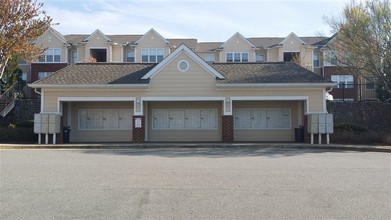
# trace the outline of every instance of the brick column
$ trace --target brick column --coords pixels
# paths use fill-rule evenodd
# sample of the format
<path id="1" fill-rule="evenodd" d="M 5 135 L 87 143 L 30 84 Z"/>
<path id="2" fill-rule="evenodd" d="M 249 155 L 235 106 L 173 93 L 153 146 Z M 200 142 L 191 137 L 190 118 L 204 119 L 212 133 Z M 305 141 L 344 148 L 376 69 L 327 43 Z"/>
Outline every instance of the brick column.
<path id="1" fill-rule="evenodd" d="M 143 143 L 145 139 L 145 116 L 133 116 L 133 123 L 132 138 L 134 143 Z M 139 126 L 139 120 L 141 120 L 141 126 Z M 140 127 L 136 127 L 136 125 L 138 126 Z"/>
<path id="2" fill-rule="evenodd" d="M 233 116 L 231 115 L 226 115 L 222 116 L 222 142 L 227 143 L 234 142 L 234 129 Z"/>

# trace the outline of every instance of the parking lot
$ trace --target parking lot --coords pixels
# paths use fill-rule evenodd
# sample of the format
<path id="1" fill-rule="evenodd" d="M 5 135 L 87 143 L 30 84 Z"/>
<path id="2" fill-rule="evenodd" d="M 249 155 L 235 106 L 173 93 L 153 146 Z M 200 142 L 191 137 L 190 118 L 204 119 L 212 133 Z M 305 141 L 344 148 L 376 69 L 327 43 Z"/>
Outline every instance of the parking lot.
<path id="1" fill-rule="evenodd" d="M 132 149 L 16 150 L 0 150 L 0 219 L 234 219 L 259 219 L 263 218 L 276 219 L 288 218 L 293 219 L 328 219 L 332 218 L 355 219 L 387 219 L 391 214 L 391 170 L 390 166 L 391 158 L 390 153 L 334 151 L 328 150 L 265 148 L 260 149 L 248 148 L 149 148 L 147 149 Z"/>

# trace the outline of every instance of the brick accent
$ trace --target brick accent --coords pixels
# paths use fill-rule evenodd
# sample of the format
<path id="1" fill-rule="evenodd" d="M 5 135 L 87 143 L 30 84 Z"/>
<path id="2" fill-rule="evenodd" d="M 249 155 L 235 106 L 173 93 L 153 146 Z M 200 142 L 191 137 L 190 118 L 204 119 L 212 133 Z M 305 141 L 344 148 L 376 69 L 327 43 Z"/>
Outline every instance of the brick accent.
<path id="1" fill-rule="evenodd" d="M 143 143 L 145 140 L 145 116 L 133 116 L 133 123 L 132 138 L 134 143 Z M 136 128 L 136 121 L 137 119 L 141 119 L 141 128 Z"/>
<path id="2" fill-rule="evenodd" d="M 41 72 L 55 72 L 67 66 L 69 64 L 65 63 L 32 63 L 31 66 L 31 83 L 32 83 L 38 80 L 38 73 Z M 38 94 L 35 93 L 31 87 L 29 92 L 31 93 L 32 98 L 38 98 Z"/>
<path id="3" fill-rule="evenodd" d="M 233 116 L 224 115 L 223 117 L 222 115 L 222 142 L 227 143 L 234 142 L 234 131 Z"/>

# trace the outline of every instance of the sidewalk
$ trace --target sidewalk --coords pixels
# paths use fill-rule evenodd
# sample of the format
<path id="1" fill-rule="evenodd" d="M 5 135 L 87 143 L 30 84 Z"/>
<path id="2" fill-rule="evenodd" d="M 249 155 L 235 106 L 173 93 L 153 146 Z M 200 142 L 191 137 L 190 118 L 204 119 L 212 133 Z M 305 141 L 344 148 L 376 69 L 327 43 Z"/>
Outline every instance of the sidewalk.
<path id="1" fill-rule="evenodd" d="M 348 151 L 382 152 L 391 153 L 391 146 L 369 145 L 361 145 L 323 144 L 292 143 L 74 143 L 69 144 L 55 144 L 57 145 L 49 144 L 0 144 L 0 149 L 110 149 L 119 148 L 123 149 L 130 148 L 258 148 L 256 149 L 269 148 L 294 149 L 316 149 L 325 150 Z"/>

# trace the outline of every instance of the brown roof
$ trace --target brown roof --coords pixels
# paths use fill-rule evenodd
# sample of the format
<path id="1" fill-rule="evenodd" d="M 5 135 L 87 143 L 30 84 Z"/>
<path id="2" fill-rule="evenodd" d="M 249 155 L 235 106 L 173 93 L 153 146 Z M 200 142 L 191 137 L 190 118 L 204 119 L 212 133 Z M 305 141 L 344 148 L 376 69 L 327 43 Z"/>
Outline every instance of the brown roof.
<path id="1" fill-rule="evenodd" d="M 197 52 L 211 52 L 219 48 L 223 43 L 224 42 L 200 42 L 197 44 L 196 51 Z"/>
<path id="2" fill-rule="evenodd" d="M 40 80 L 33 83 L 36 84 L 53 84 L 62 85 L 71 84 L 75 85 L 80 84 L 103 84 L 101 85 L 110 84 L 148 84 L 149 80 L 140 79 L 153 68 L 157 64 L 131 63 L 133 64 L 125 63 L 78 63 L 66 67 L 56 72 L 52 75 Z"/>
<path id="3" fill-rule="evenodd" d="M 263 63 L 217 63 L 211 64 L 215 69 L 223 75 L 226 76 L 224 80 L 218 81 L 221 83 L 331 83 L 329 81 L 319 75 L 300 66 L 294 63 L 288 62 L 265 62 Z"/>
<path id="4" fill-rule="evenodd" d="M 41 80 L 34 82 L 34 84 L 48 84 L 63 85 L 72 84 L 70 85 L 95 84 L 103 85 L 112 84 L 148 84 L 150 79 L 140 79 L 158 64 L 142 63 L 80 63 L 65 67 L 54 74 Z M 220 83 L 295 83 L 329 83 L 331 82 L 318 75 L 296 64 L 288 62 L 266 62 L 262 63 L 215 63 L 210 65 L 214 68 L 226 78 L 218 81 Z"/>
<path id="5" fill-rule="evenodd" d="M 197 46 L 197 39 L 167 39 L 167 40 L 171 45 L 171 46 L 175 47 L 179 47 L 181 44 L 185 44 L 187 46 L 192 49 L 195 49 Z"/>

